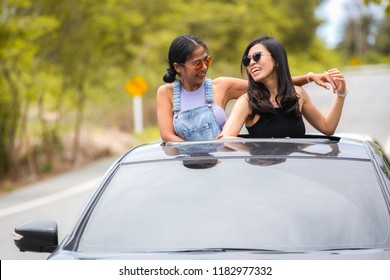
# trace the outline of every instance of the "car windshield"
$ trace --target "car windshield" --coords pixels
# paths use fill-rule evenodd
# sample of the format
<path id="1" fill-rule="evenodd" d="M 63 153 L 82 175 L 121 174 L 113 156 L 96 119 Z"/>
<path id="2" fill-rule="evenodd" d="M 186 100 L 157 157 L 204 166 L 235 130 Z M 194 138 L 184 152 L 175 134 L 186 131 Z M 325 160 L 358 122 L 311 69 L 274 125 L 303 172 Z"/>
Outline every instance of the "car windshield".
<path id="1" fill-rule="evenodd" d="M 161 161 L 121 165 L 94 207 L 82 233 L 78 246 L 79 252 L 159 252 L 191 249 L 218 248 L 236 248 L 278 250 L 289 252 L 297 252 L 346 248 L 378 248 L 389 247 L 389 213 L 376 172 L 370 160 L 347 160 L 307 158 L 271 159 L 259 159 L 253 158 L 227 158 L 215 160 L 213 164 L 197 168 L 180 160 Z"/>

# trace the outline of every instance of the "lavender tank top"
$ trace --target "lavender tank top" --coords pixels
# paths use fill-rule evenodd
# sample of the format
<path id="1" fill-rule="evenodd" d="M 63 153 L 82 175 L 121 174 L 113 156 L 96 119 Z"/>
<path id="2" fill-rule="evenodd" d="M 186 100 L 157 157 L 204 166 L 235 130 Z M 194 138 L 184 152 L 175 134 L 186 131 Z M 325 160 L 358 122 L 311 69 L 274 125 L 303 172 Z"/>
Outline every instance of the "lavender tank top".
<path id="1" fill-rule="evenodd" d="M 205 85 L 206 79 L 202 84 L 197 90 L 190 92 L 186 90 L 181 85 L 180 89 L 181 95 L 181 100 L 180 109 L 177 113 L 188 110 L 203 106 L 206 104 L 205 98 L 206 96 L 206 87 Z M 212 106 L 213 112 L 218 125 L 222 131 L 222 129 L 226 121 L 226 115 L 224 110 L 217 104 L 213 101 Z"/>

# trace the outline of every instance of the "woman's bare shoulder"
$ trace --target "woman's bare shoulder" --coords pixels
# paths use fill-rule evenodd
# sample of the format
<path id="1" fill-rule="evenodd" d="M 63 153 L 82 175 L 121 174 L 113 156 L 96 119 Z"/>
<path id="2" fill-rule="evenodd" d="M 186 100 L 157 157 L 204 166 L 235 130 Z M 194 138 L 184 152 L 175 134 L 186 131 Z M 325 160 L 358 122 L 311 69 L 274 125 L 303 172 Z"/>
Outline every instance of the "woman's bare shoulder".
<path id="1" fill-rule="evenodd" d="M 299 86 L 294 86 L 295 88 L 295 90 L 298 95 L 299 96 L 303 98 L 307 96 L 307 92 L 305 91 L 303 87 Z"/>
<path id="2" fill-rule="evenodd" d="M 240 96 L 237 100 L 242 100 L 249 101 L 249 98 L 248 93 L 244 93 L 244 94 Z"/>
<path id="3" fill-rule="evenodd" d="M 164 84 L 160 86 L 159 87 L 157 91 L 157 95 L 160 96 L 171 96 L 173 92 L 173 84 Z"/>

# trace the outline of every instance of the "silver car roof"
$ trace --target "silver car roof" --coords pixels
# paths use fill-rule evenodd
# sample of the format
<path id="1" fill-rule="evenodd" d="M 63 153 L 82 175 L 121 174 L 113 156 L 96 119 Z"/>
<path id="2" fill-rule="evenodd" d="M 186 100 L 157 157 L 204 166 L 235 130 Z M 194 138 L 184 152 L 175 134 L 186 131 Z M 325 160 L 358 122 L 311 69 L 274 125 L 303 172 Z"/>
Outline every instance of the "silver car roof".
<path id="1" fill-rule="evenodd" d="M 241 138 L 233 138 L 220 140 L 204 141 L 191 141 L 160 143 L 146 144 L 138 146 L 129 151 L 122 159 L 120 163 L 127 163 L 145 161 L 166 160 L 193 157 L 206 157 L 210 156 L 219 158 L 230 157 L 249 157 L 253 156 L 262 157 L 304 157 L 329 158 L 363 160 L 370 160 L 372 156 L 369 151 L 369 139 L 353 137 L 354 138 L 329 136 L 322 136 L 316 137 L 300 138 L 259 139 Z"/>

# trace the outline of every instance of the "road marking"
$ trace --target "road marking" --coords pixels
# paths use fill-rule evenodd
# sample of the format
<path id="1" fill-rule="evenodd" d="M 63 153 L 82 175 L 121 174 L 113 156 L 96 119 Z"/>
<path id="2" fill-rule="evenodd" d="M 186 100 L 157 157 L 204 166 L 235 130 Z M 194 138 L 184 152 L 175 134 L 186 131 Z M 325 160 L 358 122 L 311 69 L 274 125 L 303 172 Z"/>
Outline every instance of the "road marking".
<path id="1" fill-rule="evenodd" d="M 28 202 L 16 205 L 0 210 L 0 218 L 7 216 L 25 211 L 51 203 L 55 202 L 74 195 L 87 191 L 97 186 L 97 183 L 101 180 L 98 178 L 78 185 L 74 187 L 60 192 L 36 199 L 32 200 Z"/>

